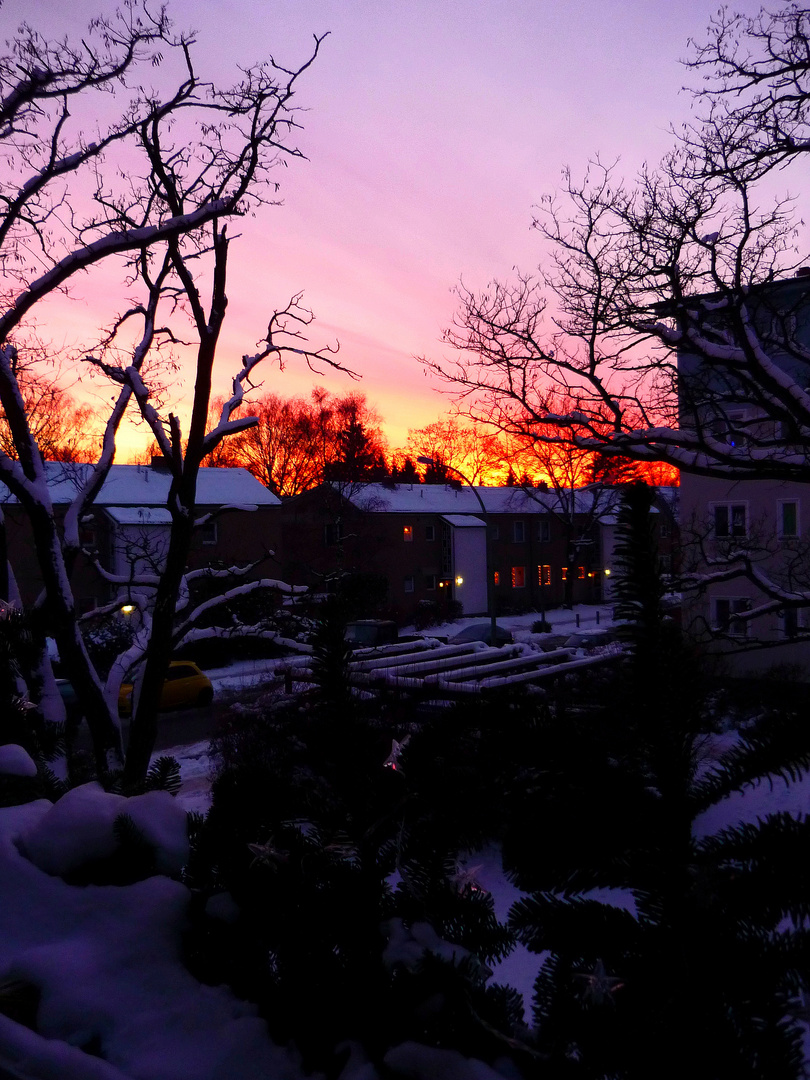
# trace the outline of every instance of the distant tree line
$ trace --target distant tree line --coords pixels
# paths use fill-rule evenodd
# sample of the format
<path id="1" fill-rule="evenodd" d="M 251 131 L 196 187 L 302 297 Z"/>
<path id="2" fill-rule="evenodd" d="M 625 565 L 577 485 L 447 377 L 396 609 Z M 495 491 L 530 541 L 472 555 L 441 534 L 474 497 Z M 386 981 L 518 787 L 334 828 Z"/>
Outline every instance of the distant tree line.
<path id="1" fill-rule="evenodd" d="M 422 428 L 409 430 L 406 447 L 390 451 L 383 430 L 383 418 L 363 394 L 352 392 L 340 395 L 316 386 L 309 395 L 286 398 L 271 392 L 246 407 L 259 423 L 215 449 L 206 464 L 224 467 L 244 467 L 278 496 L 295 496 L 328 480 L 351 482 L 442 483 L 462 479 L 472 484 L 548 486 L 569 489 L 591 483 L 616 484 L 643 478 L 658 484 L 678 482 L 675 470 L 638 465 L 634 462 L 611 459 L 597 453 L 543 445 L 531 440 L 509 439 L 486 430 L 484 426 L 449 414 Z"/>

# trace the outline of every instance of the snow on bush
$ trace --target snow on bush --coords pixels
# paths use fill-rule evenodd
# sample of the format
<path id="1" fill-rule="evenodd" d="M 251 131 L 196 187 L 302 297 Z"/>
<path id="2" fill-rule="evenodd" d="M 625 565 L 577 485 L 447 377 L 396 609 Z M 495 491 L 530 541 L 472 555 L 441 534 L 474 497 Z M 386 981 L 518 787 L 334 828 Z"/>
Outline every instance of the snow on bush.
<path id="1" fill-rule="evenodd" d="M 0 746 L 0 774 L 28 777 L 34 777 L 37 773 L 37 767 L 33 760 L 24 748 L 20 745 L 12 743 Z"/>
<path id="2" fill-rule="evenodd" d="M 96 781 L 71 789 L 19 837 L 21 851 L 40 869 L 51 875 L 64 876 L 92 861 L 103 859 L 114 854 L 119 845 L 114 826 L 117 818 L 125 814 L 155 851 L 155 868 L 158 873 L 177 874 L 187 862 L 189 850 L 186 813 L 167 791 L 153 791 L 130 798 L 107 792 Z"/>

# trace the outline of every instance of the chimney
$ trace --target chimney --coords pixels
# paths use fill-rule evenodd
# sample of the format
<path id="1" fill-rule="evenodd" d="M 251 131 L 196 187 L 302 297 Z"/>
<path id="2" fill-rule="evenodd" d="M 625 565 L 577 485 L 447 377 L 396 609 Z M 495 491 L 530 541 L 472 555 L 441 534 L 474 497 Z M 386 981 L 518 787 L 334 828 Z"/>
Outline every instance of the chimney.
<path id="1" fill-rule="evenodd" d="M 796 272 L 795 276 L 798 278 L 810 277 L 810 266 L 801 266 Z"/>
<path id="2" fill-rule="evenodd" d="M 163 455 L 151 455 L 151 467 L 154 471 L 161 472 L 169 472 L 169 467 L 164 458 Z"/>

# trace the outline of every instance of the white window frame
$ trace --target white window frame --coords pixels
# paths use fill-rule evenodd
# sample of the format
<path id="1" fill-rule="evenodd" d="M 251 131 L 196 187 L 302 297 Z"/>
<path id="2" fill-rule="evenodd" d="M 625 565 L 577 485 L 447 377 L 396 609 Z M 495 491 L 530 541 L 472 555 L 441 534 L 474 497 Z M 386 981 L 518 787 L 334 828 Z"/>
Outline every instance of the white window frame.
<path id="1" fill-rule="evenodd" d="M 749 503 L 744 500 L 714 502 L 709 504 L 712 521 L 712 528 L 715 539 L 725 540 L 744 539 L 749 536 Z M 717 513 L 718 509 L 726 509 L 727 531 L 723 533 L 717 531 Z M 743 532 L 734 532 L 734 509 L 742 509 L 744 517 Z"/>

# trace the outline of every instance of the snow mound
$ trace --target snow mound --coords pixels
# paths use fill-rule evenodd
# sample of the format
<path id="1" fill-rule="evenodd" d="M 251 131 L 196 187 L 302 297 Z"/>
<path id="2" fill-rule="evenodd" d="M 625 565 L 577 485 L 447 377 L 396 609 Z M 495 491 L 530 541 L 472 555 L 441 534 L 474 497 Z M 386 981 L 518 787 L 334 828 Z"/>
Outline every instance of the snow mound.
<path id="1" fill-rule="evenodd" d="M 24 777 L 34 777 L 37 773 L 37 766 L 24 748 L 17 744 L 7 744 L 0 747 L 0 774 L 12 775 Z"/>
<path id="2" fill-rule="evenodd" d="M 34 865 L 49 874 L 61 877 L 92 861 L 112 856 L 119 846 L 114 827 L 116 819 L 122 815 L 128 816 L 147 841 L 155 848 L 157 873 L 178 874 L 187 861 L 189 851 L 186 813 L 168 792 L 155 791 L 128 798 L 105 791 L 98 782 L 91 782 L 68 791 L 37 821 L 19 836 L 21 850 Z"/>
<path id="3" fill-rule="evenodd" d="M 466 1058 L 456 1050 L 436 1049 L 413 1042 L 406 1042 L 388 1052 L 384 1060 L 386 1065 L 395 1072 L 415 1080 L 503 1080 L 508 1077 L 517 1079 L 519 1075 L 514 1067 L 509 1067 L 503 1072 L 499 1071 L 479 1060 Z"/>

